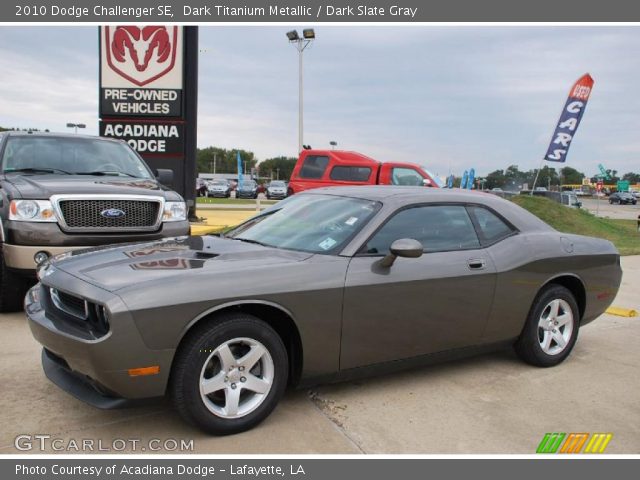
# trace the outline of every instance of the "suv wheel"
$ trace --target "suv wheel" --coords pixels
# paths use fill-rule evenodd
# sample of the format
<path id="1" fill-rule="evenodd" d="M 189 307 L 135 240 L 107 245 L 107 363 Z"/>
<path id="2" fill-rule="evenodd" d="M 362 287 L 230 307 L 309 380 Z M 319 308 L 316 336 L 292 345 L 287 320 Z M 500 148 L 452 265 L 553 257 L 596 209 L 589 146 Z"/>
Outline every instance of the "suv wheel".
<path id="1" fill-rule="evenodd" d="M 178 351 L 171 374 L 170 390 L 174 404 L 179 413 L 186 421 L 208 433 L 219 435 L 238 433 L 250 429 L 266 418 L 273 410 L 284 393 L 288 378 L 288 358 L 286 349 L 279 335 L 266 323 L 251 315 L 240 313 L 234 313 L 215 318 L 196 328 L 183 342 Z"/>
<path id="2" fill-rule="evenodd" d="M 0 312 L 2 313 L 18 311 L 22 309 L 25 296 L 29 286 L 28 280 L 7 268 L 4 262 L 4 256 L 0 245 Z"/>

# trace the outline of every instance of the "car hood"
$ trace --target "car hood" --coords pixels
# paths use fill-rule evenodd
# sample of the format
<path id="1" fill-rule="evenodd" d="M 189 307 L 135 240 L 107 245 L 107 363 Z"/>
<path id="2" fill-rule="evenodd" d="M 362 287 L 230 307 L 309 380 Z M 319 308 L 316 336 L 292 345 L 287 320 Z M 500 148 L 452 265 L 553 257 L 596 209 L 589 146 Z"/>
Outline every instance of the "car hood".
<path id="1" fill-rule="evenodd" d="M 47 199 L 53 195 L 60 194 L 105 194 L 162 195 L 165 189 L 154 180 L 148 179 L 139 179 L 110 176 L 82 176 L 60 175 L 10 175 L 6 177 L 6 181 L 12 184 L 19 192 L 22 199 Z"/>
<path id="2" fill-rule="evenodd" d="M 51 263 L 53 267 L 109 291 L 116 291 L 133 285 L 138 286 L 143 283 L 166 280 L 172 276 L 177 282 L 183 277 L 206 272 L 215 276 L 226 273 L 246 271 L 250 275 L 252 271 L 289 263 L 301 262 L 313 254 L 261 246 L 231 239 L 214 236 L 192 236 L 166 239 L 154 242 L 105 246 L 71 252 L 52 258 Z"/>

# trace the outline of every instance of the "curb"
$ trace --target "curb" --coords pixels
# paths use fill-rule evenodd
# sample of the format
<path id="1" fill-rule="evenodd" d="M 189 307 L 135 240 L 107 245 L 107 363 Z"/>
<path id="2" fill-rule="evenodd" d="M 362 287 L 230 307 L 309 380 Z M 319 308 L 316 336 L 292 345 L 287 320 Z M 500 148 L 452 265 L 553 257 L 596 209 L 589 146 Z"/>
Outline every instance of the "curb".
<path id="1" fill-rule="evenodd" d="M 605 313 L 618 316 L 627 317 L 634 317 L 638 316 L 637 312 L 636 310 L 617 307 L 611 307 L 607 309 Z"/>

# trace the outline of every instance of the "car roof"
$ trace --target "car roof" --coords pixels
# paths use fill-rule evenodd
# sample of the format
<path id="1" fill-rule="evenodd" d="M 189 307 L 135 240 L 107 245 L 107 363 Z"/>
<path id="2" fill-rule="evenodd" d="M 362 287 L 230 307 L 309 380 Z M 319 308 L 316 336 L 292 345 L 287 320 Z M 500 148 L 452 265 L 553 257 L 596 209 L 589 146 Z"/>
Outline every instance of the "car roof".
<path id="1" fill-rule="evenodd" d="M 58 132 L 26 131 L 6 131 L 2 133 L 10 137 L 20 137 L 24 136 L 31 137 L 63 138 L 82 139 L 101 140 L 119 143 L 122 143 L 122 140 L 114 138 L 90 135 Z"/>
<path id="2" fill-rule="evenodd" d="M 523 231 L 532 231 L 537 230 L 548 231 L 553 229 L 534 215 L 510 201 L 493 194 L 473 190 L 434 188 L 419 186 L 364 185 L 362 186 L 324 187 L 305 191 L 301 194 L 321 194 L 351 197 L 380 202 L 393 208 L 399 208 L 406 204 L 425 203 L 456 203 L 484 205 L 494 210 L 503 216 L 517 228 Z"/>

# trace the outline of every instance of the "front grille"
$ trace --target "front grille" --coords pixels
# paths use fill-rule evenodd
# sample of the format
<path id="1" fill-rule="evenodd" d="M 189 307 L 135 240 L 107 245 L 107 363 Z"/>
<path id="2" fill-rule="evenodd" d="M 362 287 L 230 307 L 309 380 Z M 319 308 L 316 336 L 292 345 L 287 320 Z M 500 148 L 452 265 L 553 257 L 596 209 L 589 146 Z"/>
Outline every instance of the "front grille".
<path id="1" fill-rule="evenodd" d="M 108 231 L 131 230 L 156 230 L 159 226 L 160 201 L 101 199 L 79 199 L 77 200 L 60 200 L 58 205 L 64 221 L 64 229 L 68 231 Z M 125 214 L 121 216 L 106 216 L 102 213 L 107 211 L 119 211 Z"/>
<path id="2" fill-rule="evenodd" d="M 80 298 L 52 288 L 51 291 L 51 295 L 54 305 L 61 310 L 80 319 L 86 319 L 88 316 L 88 306 L 86 301 Z"/>
<path id="3" fill-rule="evenodd" d="M 98 339 L 105 335 L 110 329 L 107 309 L 102 305 L 91 302 L 77 296 L 64 292 L 52 287 L 41 286 L 40 299 L 47 317 L 62 330 L 74 336 L 85 338 Z"/>

